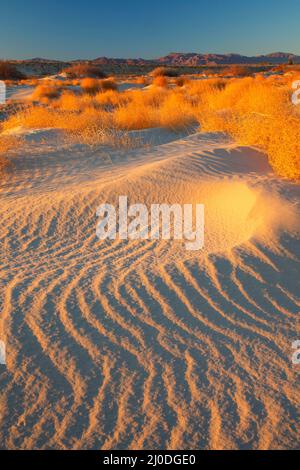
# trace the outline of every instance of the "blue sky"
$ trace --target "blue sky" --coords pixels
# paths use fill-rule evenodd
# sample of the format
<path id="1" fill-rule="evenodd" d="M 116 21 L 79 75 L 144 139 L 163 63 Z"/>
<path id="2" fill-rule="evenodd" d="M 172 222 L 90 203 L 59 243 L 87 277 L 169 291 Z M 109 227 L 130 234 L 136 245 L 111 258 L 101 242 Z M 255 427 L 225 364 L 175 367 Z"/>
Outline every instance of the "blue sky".
<path id="1" fill-rule="evenodd" d="M 135 57 L 154 58 L 173 51 L 186 52 L 213 52 L 222 53 L 235 52 L 248 55 L 253 55 L 277 51 L 292 52 L 300 55 L 300 0 L 155 0 L 91 0 L 87 1 L 63 0 L 59 2 L 44 0 L 3 0 L 0 9 L 0 58 L 22 58 L 43 57 L 57 59 L 95 58 L 100 56 L 119 57 Z"/>

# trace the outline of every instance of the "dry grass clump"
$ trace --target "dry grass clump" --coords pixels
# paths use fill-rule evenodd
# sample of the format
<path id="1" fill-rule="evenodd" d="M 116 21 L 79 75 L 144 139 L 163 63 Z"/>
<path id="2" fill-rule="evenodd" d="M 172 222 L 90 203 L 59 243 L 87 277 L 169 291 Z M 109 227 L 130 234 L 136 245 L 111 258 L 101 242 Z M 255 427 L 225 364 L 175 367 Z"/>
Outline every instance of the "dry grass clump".
<path id="1" fill-rule="evenodd" d="M 94 104 L 109 109 L 113 110 L 112 109 L 118 106 L 124 105 L 130 101 L 131 101 L 131 97 L 130 93 L 126 92 L 120 93 L 116 90 L 112 89 L 107 89 L 104 94 L 103 91 L 99 91 L 94 98 Z"/>
<path id="2" fill-rule="evenodd" d="M 82 111 L 65 110 L 43 106 L 32 105 L 21 110 L 10 116 L 8 120 L 3 123 L 3 129 L 6 130 L 12 129 L 18 127 L 22 127 L 30 129 L 49 128 L 57 128 L 69 131 L 76 131 L 87 126 L 89 123 L 93 124 L 94 122 L 101 121 L 106 125 L 110 125 L 111 119 L 110 114 L 102 110 L 98 110 L 92 107 L 87 107 L 81 110 Z"/>
<path id="3" fill-rule="evenodd" d="M 88 94 L 84 94 L 76 93 L 70 90 L 63 90 L 59 98 L 52 102 L 51 101 L 51 106 L 57 110 L 66 111 L 79 112 L 89 107 L 94 107 L 94 101 L 93 97 Z"/>
<path id="4" fill-rule="evenodd" d="M 90 95 L 94 95 L 101 90 L 100 81 L 94 78 L 86 78 L 81 81 L 81 85 L 80 85 L 83 92 L 88 94 Z"/>
<path id="5" fill-rule="evenodd" d="M 168 80 L 166 76 L 162 76 L 158 75 L 160 76 L 155 77 L 152 83 L 153 83 L 153 85 L 160 87 L 164 87 L 164 88 L 168 86 Z"/>
<path id="6" fill-rule="evenodd" d="M 95 95 L 99 92 L 101 91 L 103 92 L 109 90 L 117 90 L 117 86 L 116 82 L 112 79 L 104 79 L 100 80 L 91 78 L 86 78 L 81 81 L 81 87 L 84 93 L 86 93 L 90 95 Z"/>
<path id="7" fill-rule="evenodd" d="M 5 61 L 0 61 L 0 80 L 20 80 L 25 78 L 25 75 L 20 72 L 15 66 Z"/>
<path id="8" fill-rule="evenodd" d="M 54 85 L 50 85 L 44 84 L 46 85 L 38 85 L 35 89 L 30 98 L 34 101 L 38 101 L 44 103 L 48 103 L 50 99 L 51 100 L 56 99 L 60 96 L 60 91 L 58 87 Z"/>
<path id="9" fill-rule="evenodd" d="M 168 77 L 177 77 L 179 74 L 177 70 L 173 68 L 169 67 L 156 67 L 155 69 L 151 71 L 150 75 L 153 77 L 163 76 Z"/>
<path id="10" fill-rule="evenodd" d="M 216 92 L 224 89 L 231 81 L 227 79 L 217 78 L 208 78 L 210 79 L 195 80 L 188 82 L 188 92 L 191 97 L 202 103 L 203 99 L 211 94 L 215 94 Z"/>
<path id="11" fill-rule="evenodd" d="M 119 128 L 129 130 L 145 129 L 155 127 L 162 127 L 177 130 L 185 129 L 191 125 L 196 123 L 196 108 L 191 99 L 182 92 L 163 88 L 154 88 L 146 91 L 136 90 L 130 93 L 130 101 L 118 106 L 113 112 L 116 124 Z"/>
<path id="12" fill-rule="evenodd" d="M 300 129 L 300 117 L 295 106 L 291 105 L 290 90 L 284 83 L 279 84 L 273 83 L 268 80 L 262 81 L 251 78 L 233 80 L 222 90 L 211 92 L 204 92 L 201 98 L 202 105 L 199 109 L 199 120 L 204 130 L 227 132 L 243 145 L 249 145 L 258 147 L 268 154 L 270 163 L 278 174 L 286 177 L 300 179 L 300 142 L 298 137 Z"/>
<path id="13" fill-rule="evenodd" d="M 116 128 L 112 114 L 92 107 L 87 107 L 80 112 L 66 111 L 33 105 L 11 116 L 9 120 L 4 123 L 3 127 L 5 130 L 14 128 L 19 126 L 30 129 L 47 128 L 58 128 L 64 130 L 68 139 L 72 142 L 83 143 L 89 145 L 97 145 L 101 144 L 110 145 L 115 147 L 130 146 L 130 139 L 124 132 L 122 133 Z"/>
<path id="14" fill-rule="evenodd" d="M 249 67 L 240 65 L 234 65 L 226 67 L 225 67 L 223 71 L 223 74 L 227 76 L 240 77 L 245 77 L 251 75 L 252 73 L 251 69 Z"/>
<path id="15" fill-rule="evenodd" d="M 137 142 L 129 136 L 127 132 L 122 131 L 115 126 L 111 122 L 109 126 L 104 124 L 99 121 L 90 123 L 86 126 L 71 132 L 72 139 L 84 144 L 91 146 L 106 145 L 111 146 L 115 148 L 131 148 L 137 145 Z"/>
<path id="16" fill-rule="evenodd" d="M 88 64 L 77 64 L 68 68 L 63 71 L 66 75 L 68 77 L 73 79 L 80 78 L 105 78 L 106 74 L 98 67 L 94 65 Z"/>
<path id="17" fill-rule="evenodd" d="M 197 104 L 190 100 L 189 97 L 182 93 L 174 91 L 168 94 L 168 95 L 162 104 L 159 111 L 159 126 L 167 128 L 176 131 L 184 130 L 196 125 L 197 123 L 196 114 L 197 116 Z"/>
<path id="18" fill-rule="evenodd" d="M 117 127 L 128 131 L 129 130 L 147 129 L 148 128 L 157 127 L 159 121 L 158 112 L 158 108 L 145 103 L 142 99 L 134 99 L 134 100 L 119 106 L 115 108 L 113 113 L 115 122 Z"/>
<path id="19" fill-rule="evenodd" d="M 106 91 L 110 90 L 115 91 L 117 90 L 117 84 L 113 78 L 106 78 L 108 79 L 104 79 L 100 80 L 100 83 L 101 91 Z"/>
<path id="20" fill-rule="evenodd" d="M 177 78 L 176 77 L 175 83 L 178 87 L 182 87 L 188 84 L 189 82 L 190 84 L 190 80 L 188 80 L 188 78 L 181 76 Z"/>

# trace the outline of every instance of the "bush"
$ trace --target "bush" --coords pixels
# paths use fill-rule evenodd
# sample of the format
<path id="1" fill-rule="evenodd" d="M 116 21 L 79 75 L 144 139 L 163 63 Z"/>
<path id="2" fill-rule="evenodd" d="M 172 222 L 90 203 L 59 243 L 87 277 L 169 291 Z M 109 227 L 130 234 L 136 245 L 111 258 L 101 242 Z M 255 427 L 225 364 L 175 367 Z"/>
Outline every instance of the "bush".
<path id="1" fill-rule="evenodd" d="M 112 78 L 107 78 L 109 79 L 104 79 L 99 81 L 100 83 L 100 88 L 102 91 L 106 91 L 111 90 L 116 91 L 117 89 L 117 85 L 114 79 Z"/>
<path id="2" fill-rule="evenodd" d="M 106 74 L 98 67 L 93 65 L 87 64 L 77 64 L 68 68 L 63 71 L 66 75 L 68 77 L 73 79 L 78 78 L 106 78 Z"/>
<path id="3" fill-rule="evenodd" d="M 183 77 L 181 76 L 177 78 L 175 82 L 178 87 L 182 87 L 186 85 L 189 81 L 186 77 Z"/>
<path id="4" fill-rule="evenodd" d="M 58 98 L 60 94 L 59 90 L 57 87 L 48 85 L 40 85 L 35 88 L 35 89 L 31 96 L 31 99 L 35 101 L 39 101 L 47 103 L 50 100 Z"/>
<path id="5" fill-rule="evenodd" d="M 86 93 L 90 95 L 94 95 L 101 90 L 101 88 L 100 81 L 94 78 L 86 78 L 81 81 L 81 85 L 80 85 L 84 93 Z"/>
<path id="6" fill-rule="evenodd" d="M 229 76 L 239 77 L 243 77 L 250 76 L 252 73 L 251 69 L 249 67 L 238 65 L 227 66 L 223 71 L 223 74 Z"/>
<path id="7" fill-rule="evenodd" d="M 179 74 L 177 70 L 173 68 L 167 67 L 156 67 L 150 74 L 151 76 L 156 77 L 160 76 L 171 77 L 178 77 Z"/>
<path id="8" fill-rule="evenodd" d="M 231 80 L 223 90 L 203 90 L 201 97 L 201 106 L 199 110 L 199 121 L 204 131 L 219 131 L 228 133 L 240 144 L 258 147 L 267 154 L 271 165 L 276 173 L 289 178 L 300 179 L 300 145 L 299 141 L 300 125 L 300 117 L 295 108 L 290 101 L 290 89 L 283 81 L 280 86 L 276 82 L 257 80 L 249 77 L 247 78 Z"/>
<path id="9" fill-rule="evenodd" d="M 168 83 L 168 81 L 166 77 L 164 76 L 158 76 L 154 78 L 153 83 L 155 85 L 161 87 L 167 87 Z"/>
<path id="10" fill-rule="evenodd" d="M 100 80 L 91 78 L 86 78 L 82 80 L 81 85 L 82 90 L 86 93 L 90 95 L 95 95 L 99 92 L 105 92 L 103 91 L 113 90 L 113 91 L 117 90 L 117 86 L 114 80 L 112 79 L 104 79 Z"/>
<path id="11" fill-rule="evenodd" d="M 20 80 L 25 78 L 25 75 L 18 71 L 16 67 L 9 63 L 4 61 L 0 61 L 0 79 L 3 80 Z"/>

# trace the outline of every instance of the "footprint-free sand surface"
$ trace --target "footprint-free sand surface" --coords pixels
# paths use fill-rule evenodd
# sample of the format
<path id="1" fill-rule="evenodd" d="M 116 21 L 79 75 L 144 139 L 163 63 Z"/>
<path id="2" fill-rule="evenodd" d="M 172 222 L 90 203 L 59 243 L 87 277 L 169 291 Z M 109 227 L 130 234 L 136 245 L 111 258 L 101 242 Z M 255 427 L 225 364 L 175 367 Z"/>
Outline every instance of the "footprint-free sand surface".
<path id="1" fill-rule="evenodd" d="M 0 180 L 1 308 L 0 338 L 5 344 L 7 365 L 0 365 L 0 448 L 44 449 L 294 449 L 300 446 L 299 405 L 299 365 L 292 363 L 292 342 L 300 338 L 299 239 L 300 185 L 276 177 L 269 166 L 266 157 L 254 149 L 237 146 L 222 135 L 196 133 L 185 137 L 156 129 L 139 133 L 140 140 L 149 145 L 129 150 L 94 149 L 66 143 L 56 130 L 27 133 L 25 150 L 12 158 L 13 166 Z M 96 236 L 96 209 L 103 202 L 116 203 L 119 195 L 127 195 L 130 203 L 203 203 L 205 207 L 205 245 L 201 251 L 187 251 L 182 241 L 142 240 L 99 240 Z"/>

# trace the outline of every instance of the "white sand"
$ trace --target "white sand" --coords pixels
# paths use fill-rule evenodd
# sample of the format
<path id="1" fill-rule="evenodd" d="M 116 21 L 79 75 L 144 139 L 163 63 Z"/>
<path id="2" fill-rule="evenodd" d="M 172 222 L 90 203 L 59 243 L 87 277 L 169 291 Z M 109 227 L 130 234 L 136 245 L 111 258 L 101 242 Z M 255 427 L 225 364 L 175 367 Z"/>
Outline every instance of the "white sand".
<path id="1" fill-rule="evenodd" d="M 60 134 L 55 131 L 46 136 L 38 132 L 25 135 L 30 150 L 13 158 L 14 168 L 1 183 L 1 339 L 6 343 L 6 367 L 2 366 L 0 378 L 1 400 L 0 444 L 6 448 L 126 448 L 191 449 L 298 448 L 300 443 L 298 412 L 299 402 L 299 366 L 292 364 L 292 341 L 300 339 L 299 316 L 299 186 L 275 177 L 263 155 L 253 149 L 237 147 L 221 135 L 195 134 L 184 138 L 170 133 L 153 130 L 140 133 L 143 143 L 148 141 L 152 146 L 128 151 L 94 150 L 62 143 Z M 96 208 L 103 202 L 115 202 L 119 195 L 128 195 L 130 202 L 204 203 L 206 208 L 205 249 L 201 252 L 187 252 L 180 241 L 99 241 L 96 237 Z"/>

